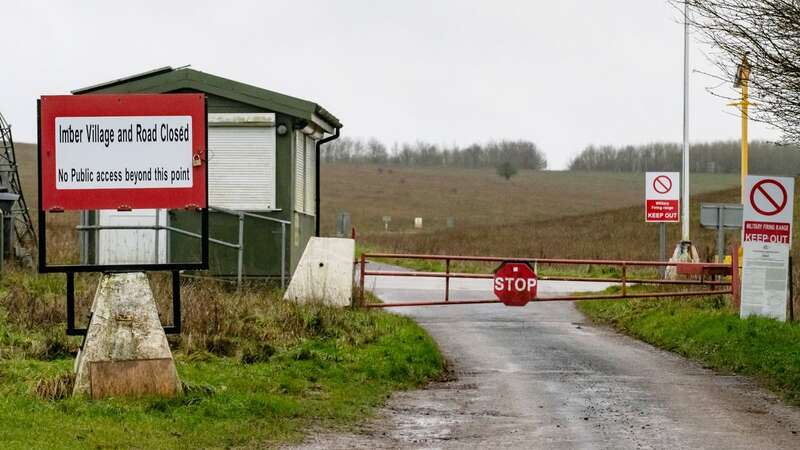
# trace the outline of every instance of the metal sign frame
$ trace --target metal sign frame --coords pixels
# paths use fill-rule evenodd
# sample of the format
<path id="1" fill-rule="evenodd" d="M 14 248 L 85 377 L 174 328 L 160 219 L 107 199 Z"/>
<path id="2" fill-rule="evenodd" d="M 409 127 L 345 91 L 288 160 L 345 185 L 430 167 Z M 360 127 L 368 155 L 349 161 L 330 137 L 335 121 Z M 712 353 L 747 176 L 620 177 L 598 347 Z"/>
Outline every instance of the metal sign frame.
<path id="1" fill-rule="evenodd" d="M 704 228 L 711 229 L 715 229 L 722 228 L 726 230 L 738 230 L 742 228 L 742 221 L 743 207 L 741 204 L 711 203 L 701 203 L 700 223 Z M 726 213 L 731 210 L 735 220 L 724 220 L 731 217 Z"/>
<path id="2" fill-rule="evenodd" d="M 180 270 L 207 270 L 209 266 L 209 219 L 208 196 L 208 157 L 203 160 L 203 183 L 205 183 L 205 207 L 197 208 L 201 215 L 201 260 L 197 262 L 169 263 L 99 264 L 95 265 L 81 264 L 63 264 L 51 265 L 47 263 L 47 212 L 43 209 L 42 193 L 43 189 L 42 166 L 42 128 L 41 99 L 37 103 L 37 131 L 38 221 L 39 244 L 38 249 L 38 273 L 66 273 L 67 323 L 66 335 L 85 335 L 88 329 L 75 327 L 75 303 L 74 280 L 76 273 L 115 273 L 157 271 L 167 271 L 172 273 L 172 302 L 173 322 L 171 326 L 163 326 L 165 333 L 172 334 L 179 334 L 181 330 L 181 305 Z M 204 153 L 208 155 L 208 105 L 207 98 L 204 102 Z M 52 210 L 51 214 L 63 212 Z"/>
<path id="3" fill-rule="evenodd" d="M 704 228 L 716 230 L 716 252 L 718 261 L 723 261 L 725 250 L 725 234 L 726 230 L 737 230 L 742 228 L 743 205 L 739 204 L 711 203 L 702 203 L 700 209 L 700 223 Z"/>

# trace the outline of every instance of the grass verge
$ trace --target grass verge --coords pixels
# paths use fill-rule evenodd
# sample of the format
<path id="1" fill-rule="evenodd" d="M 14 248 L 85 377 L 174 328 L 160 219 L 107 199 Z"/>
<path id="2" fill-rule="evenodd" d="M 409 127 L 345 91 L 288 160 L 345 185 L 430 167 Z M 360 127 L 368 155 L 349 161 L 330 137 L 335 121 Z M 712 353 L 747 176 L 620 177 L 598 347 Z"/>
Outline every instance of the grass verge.
<path id="1" fill-rule="evenodd" d="M 254 288 L 239 294 L 206 284 L 190 282 L 184 286 L 186 308 L 184 333 L 172 342 L 177 368 L 187 392 L 180 398 L 88 401 L 63 395 L 69 388 L 74 352 L 79 340 L 63 337 L 63 304 L 56 302 L 37 311 L 45 317 L 44 309 L 52 309 L 43 331 L 27 324 L 20 298 L 41 302 L 61 289 L 40 277 L 22 286 L 23 274 L 0 280 L 0 404 L 0 441 L 3 449 L 26 448 L 261 448 L 299 441 L 309 429 L 347 427 L 365 419 L 396 390 L 414 388 L 442 375 L 443 361 L 433 340 L 412 320 L 377 310 L 338 309 L 316 305 L 297 305 L 281 301 L 279 291 Z M 154 279 L 155 292 L 162 290 Z M 16 281 L 15 287 L 8 285 L 9 279 Z"/>
<path id="2" fill-rule="evenodd" d="M 622 301 L 586 301 L 578 303 L 578 308 L 594 321 L 607 324 L 622 332 L 659 347 L 699 361 L 709 367 L 724 372 L 751 376 L 795 405 L 800 403 L 800 326 L 796 323 L 785 323 L 766 318 L 752 317 L 741 319 L 721 296 L 711 296 L 706 298 L 678 300 L 653 299 Z"/>

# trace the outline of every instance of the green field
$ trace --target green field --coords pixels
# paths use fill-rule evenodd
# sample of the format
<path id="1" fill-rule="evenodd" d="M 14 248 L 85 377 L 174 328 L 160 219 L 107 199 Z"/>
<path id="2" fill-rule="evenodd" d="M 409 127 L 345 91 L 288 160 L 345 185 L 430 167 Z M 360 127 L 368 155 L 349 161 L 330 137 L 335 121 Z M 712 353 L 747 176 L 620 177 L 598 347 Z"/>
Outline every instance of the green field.
<path id="1" fill-rule="evenodd" d="M 357 230 L 359 246 L 364 249 L 389 252 L 560 258 L 655 259 L 658 255 L 658 226 L 644 222 L 644 173 L 523 172 L 509 181 L 500 178 L 492 170 L 409 168 L 383 167 L 334 165 L 323 167 L 322 191 L 323 231 L 330 234 L 334 232 L 335 211 L 348 211 Z M 738 201 L 738 177 L 734 175 L 699 174 L 692 177 L 693 239 L 704 257 L 712 255 L 714 250 L 714 233 L 700 227 L 696 220 L 700 201 Z M 672 245 L 679 240 L 680 226 L 668 225 L 668 240 Z M 414 216 L 424 217 L 424 229 L 413 230 Z M 383 229 L 382 215 L 392 216 L 389 232 Z M 449 230 L 445 225 L 447 217 L 455 217 L 455 227 Z M 737 239 L 734 233 L 729 233 L 729 244 Z"/>
<path id="2" fill-rule="evenodd" d="M 321 177 L 323 224 L 323 232 L 334 233 L 336 214 L 341 211 L 348 211 L 359 234 L 368 235 L 384 231 L 383 216 L 391 216 L 390 231 L 401 233 L 413 232 L 414 217 L 423 217 L 423 231 L 445 229 L 448 216 L 454 218 L 458 229 L 485 226 L 503 226 L 532 222 L 539 222 L 569 216 L 585 215 L 642 204 L 644 196 L 644 173 L 591 173 L 585 172 L 521 171 L 509 181 L 498 176 L 493 169 L 479 169 L 408 167 L 365 165 L 323 165 Z M 692 177 L 692 193 L 706 193 L 738 186 L 738 176 L 729 174 L 699 174 Z"/>

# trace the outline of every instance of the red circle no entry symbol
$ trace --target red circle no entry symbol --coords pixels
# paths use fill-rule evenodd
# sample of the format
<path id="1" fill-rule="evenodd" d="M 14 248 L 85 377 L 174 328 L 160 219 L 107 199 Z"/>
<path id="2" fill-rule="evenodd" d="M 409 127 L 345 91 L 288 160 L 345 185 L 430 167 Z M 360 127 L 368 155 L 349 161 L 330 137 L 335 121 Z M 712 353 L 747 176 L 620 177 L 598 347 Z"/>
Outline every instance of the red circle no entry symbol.
<path id="1" fill-rule="evenodd" d="M 672 181 L 669 177 L 664 175 L 660 175 L 655 178 L 653 182 L 653 187 L 656 192 L 660 194 L 666 194 L 671 190 L 672 186 Z"/>
<path id="2" fill-rule="evenodd" d="M 753 187 L 750 193 L 750 202 L 753 208 L 760 214 L 767 216 L 773 216 L 784 210 L 788 200 L 787 190 L 780 183 L 775 180 L 769 179 L 765 179 L 756 183 Z"/>

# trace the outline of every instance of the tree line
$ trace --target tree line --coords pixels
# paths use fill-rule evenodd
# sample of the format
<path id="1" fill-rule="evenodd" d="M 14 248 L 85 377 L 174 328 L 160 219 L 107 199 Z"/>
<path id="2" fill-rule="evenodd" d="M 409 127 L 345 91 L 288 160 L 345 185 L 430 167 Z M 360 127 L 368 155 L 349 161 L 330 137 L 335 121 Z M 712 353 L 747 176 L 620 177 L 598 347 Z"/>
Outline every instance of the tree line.
<path id="1" fill-rule="evenodd" d="M 679 171 L 681 167 L 681 145 L 676 143 L 653 143 L 637 146 L 588 146 L 569 163 L 569 170 L 631 172 L 660 171 Z M 796 176 L 800 172 L 800 152 L 796 146 L 788 145 L 778 145 L 764 141 L 752 141 L 749 146 L 749 171 L 753 173 Z M 741 149 L 739 141 L 716 141 L 712 142 L 692 144 L 690 150 L 690 171 L 695 172 L 724 173 L 740 173 Z"/>
<path id="2" fill-rule="evenodd" d="M 430 166 L 474 168 L 497 167 L 503 164 L 510 164 L 519 169 L 542 170 L 547 167 L 547 161 L 543 152 L 532 142 L 524 140 L 508 140 L 494 141 L 482 144 L 476 143 L 466 147 L 437 145 L 421 141 L 410 143 L 395 144 L 390 148 L 377 139 L 371 138 L 366 140 L 343 137 L 325 145 L 322 152 L 322 161 L 328 163 L 360 163 L 389 164 L 409 166 Z"/>

